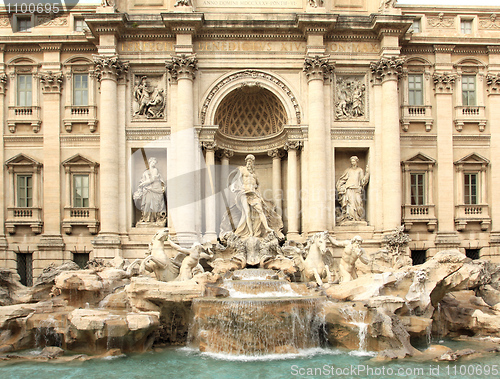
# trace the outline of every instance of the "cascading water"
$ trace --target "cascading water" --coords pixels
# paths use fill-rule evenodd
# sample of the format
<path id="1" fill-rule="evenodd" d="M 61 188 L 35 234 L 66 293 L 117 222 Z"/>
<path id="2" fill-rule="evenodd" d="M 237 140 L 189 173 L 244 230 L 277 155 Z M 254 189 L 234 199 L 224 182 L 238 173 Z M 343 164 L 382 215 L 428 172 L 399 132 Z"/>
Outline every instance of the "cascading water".
<path id="1" fill-rule="evenodd" d="M 359 345 L 358 350 L 360 352 L 366 352 L 366 340 L 368 329 L 368 323 L 365 322 L 367 312 L 363 310 L 357 310 L 349 308 L 341 309 L 341 313 L 348 322 L 352 325 L 357 328 L 358 332 Z"/>
<path id="2" fill-rule="evenodd" d="M 190 330 L 190 340 L 192 345 L 205 352 L 241 355 L 260 355 L 290 353 L 296 353 L 300 350 L 320 346 L 320 336 L 324 319 L 321 311 L 324 298 L 320 296 L 303 296 L 294 291 L 288 282 L 274 279 L 265 279 L 276 276 L 272 270 L 242 270 L 233 276 L 241 280 L 227 280 L 224 285 L 230 292 L 230 298 L 197 298 L 193 302 L 194 321 Z"/>

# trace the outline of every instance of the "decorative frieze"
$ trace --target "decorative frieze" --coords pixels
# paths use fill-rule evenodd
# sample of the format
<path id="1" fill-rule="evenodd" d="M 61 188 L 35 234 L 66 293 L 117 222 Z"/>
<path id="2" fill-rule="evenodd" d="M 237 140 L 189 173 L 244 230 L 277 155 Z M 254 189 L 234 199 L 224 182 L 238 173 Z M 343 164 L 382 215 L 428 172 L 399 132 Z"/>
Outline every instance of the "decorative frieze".
<path id="1" fill-rule="evenodd" d="M 128 71 L 129 67 L 129 63 L 121 60 L 117 56 L 113 56 L 107 57 L 108 56 L 94 55 L 94 62 L 96 75 L 99 81 L 103 79 L 109 79 L 116 80 Z"/>
<path id="2" fill-rule="evenodd" d="M 196 74 L 198 61 L 196 57 L 193 55 L 180 54 L 182 55 L 172 57 L 172 59 L 170 62 L 166 61 L 166 68 L 170 75 L 173 80 L 176 81 L 183 78 L 193 80 Z"/>
<path id="3" fill-rule="evenodd" d="M 433 77 L 433 81 L 435 88 L 436 92 L 443 93 L 451 93 L 453 92 L 453 88 L 456 80 L 456 75 L 454 75 L 446 73 L 434 73 Z"/>
<path id="4" fill-rule="evenodd" d="M 303 70 L 306 74 L 308 80 L 313 80 L 317 79 L 326 80 L 331 77 L 334 68 L 328 61 L 327 57 L 316 56 L 312 58 L 308 57 L 305 58 Z"/>
<path id="5" fill-rule="evenodd" d="M 428 20 L 428 25 L 433 28 L 452 28 L 454 25 L 454 21 L 455 21 L 453 17 L 445 17 L 444 13 L 442 12 L 440 13 L 439 13 L 437 17 L 429 17 Z"/>
<path id="6" fill-rule="evenodd" d="M 487 91 L 491 94 L 500 94 L 500 73 L 496 73 L 496 74 L 492 73 L 488 73 L 486 77 Z"/>
<path id="7" fill-rule="evenodd" d="M 480 18 L 479 21 L 479 29 L 500 29 L 500 18 L 499 20 L 497 14 L 493 13 L 489 18 Z"/>
<path id="8" fill-rule="evenodd" d="M 366 87 L 364 81 L 364 77 L 346 76 L 340 76 L 336 78 L 335 97 L 335 120 L 357 120 L 365 118 L 366 110 Z"/>
<path id="9" fill-rule="evenodd" d="M 59 93 L 60 95 L 64 76 L 62 73 L 53 73 L 49 70 L 48 72 L 39 74 L 41 75 L 39 76 L 43 93 Z"/>
<path id="10" fill-rule="evenodd" d="M 42 16 L 38 16 L 37 19 L 37 26 L 44 27 L 52 27 L 67 26 L 68 24 L 68 17 L 64 16 L 54 17 L 49 15 L 45 16 L 46 15 Z"/>
<path id="11" fill-rule="evenodd" d="M 404 58 L 392 57 L 390 58 L 381 58 L 378 62 L 374 62 L 370 63 L 370 68 L 372 75 L 374 79 L 380 81 L 388 79 L 397 79 L 401 77 L 403 73 Z"/>

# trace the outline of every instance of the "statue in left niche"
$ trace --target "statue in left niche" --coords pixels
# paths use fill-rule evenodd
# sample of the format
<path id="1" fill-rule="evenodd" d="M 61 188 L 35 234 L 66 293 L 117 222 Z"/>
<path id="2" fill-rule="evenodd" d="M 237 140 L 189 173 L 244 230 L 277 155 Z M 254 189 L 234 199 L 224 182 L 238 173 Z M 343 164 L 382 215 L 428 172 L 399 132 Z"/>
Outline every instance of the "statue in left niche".
<path id="1" fill-rule="evenodd" d="M 164 90 L 160 88 L 151 86 L 147 76 L 141 76 L 139 81 L 135 86 L 133 96 L 136 103 L 137 109 L 134 113 L 135 118 L 142 116 L 148 119 L 158 119 L 164 117 L 165 99 L 164 94 Z"/>
<path id="2" fill-rule="evenodd" d="M 154 156 L 148 159 L 148 167 L 144 172 L 138 186 L 138 189 L 133 193 L 133 198 L 142 213 L 141 219 L 136 225 L 144 225 L 165 226 L 167 214 L 166 216 L 165 189 L 165 183 L 157 166 L 157 160 Z"/>

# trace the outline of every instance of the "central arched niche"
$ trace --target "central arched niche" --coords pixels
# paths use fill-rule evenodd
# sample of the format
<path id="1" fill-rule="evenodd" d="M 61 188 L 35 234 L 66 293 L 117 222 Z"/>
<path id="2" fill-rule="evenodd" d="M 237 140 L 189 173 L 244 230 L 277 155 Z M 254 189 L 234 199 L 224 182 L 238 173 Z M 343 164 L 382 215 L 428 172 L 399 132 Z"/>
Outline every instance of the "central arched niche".
<path id="1" fill-rule="evenodd" d="M 258 85 L 242 85 L 225 96 L 217 108 L 214 120 L 216 125 L 218 125 L 220 133 L 233 139 L 256 139 L 274 135 L 282 131 L 287 121 L 287 116 L 285 108 L 277 96 L 270 91 Z"/>

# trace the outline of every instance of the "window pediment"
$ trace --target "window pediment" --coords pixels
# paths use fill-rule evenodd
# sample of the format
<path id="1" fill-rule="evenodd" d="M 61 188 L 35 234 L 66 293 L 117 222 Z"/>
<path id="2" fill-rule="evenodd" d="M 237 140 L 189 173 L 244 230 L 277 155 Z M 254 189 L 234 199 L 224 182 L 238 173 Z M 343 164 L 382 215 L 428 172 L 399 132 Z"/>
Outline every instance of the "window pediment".
<path id="1" fill-rule="evenodd" d="M 20 153 L 6 161 L 6 166 L 11 168 L 18 167 L 24 167 L 39 168 L 43 165 L 42 164 L 34 159 L 24 154 Z"/>

